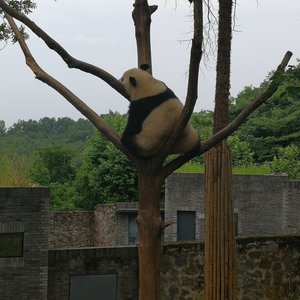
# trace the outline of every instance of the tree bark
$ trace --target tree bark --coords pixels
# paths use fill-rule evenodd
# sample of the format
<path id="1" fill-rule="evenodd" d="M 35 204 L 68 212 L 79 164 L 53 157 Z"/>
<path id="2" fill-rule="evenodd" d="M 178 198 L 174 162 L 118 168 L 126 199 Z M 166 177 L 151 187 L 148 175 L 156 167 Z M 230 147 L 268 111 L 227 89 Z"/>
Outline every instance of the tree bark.
<path id="1" fill-rule="evenodd" d="M 161 218 L 160 209 L 160 193 L 162 182 L 160 174 L 161 170 L 158 172 L 153 171 L 152 160 L 148 160 L 143 162 L 138 174 L 139 206 L 137 221 L 139 232 L 139 245 L 138 249 L 139 259 L 139 300 L 156 300 L 160 299 L 160 274 L 162 250 L 161 241 L 161 237 L 162 231 L 165 226 Z"/>
<path id="2" fill-rule="evenodd" d="M 225 139 L 222 143 L 208 151 L 205 155 L 205 178 L 206 182 L 205 191 L 205 292 L 206 300 L 236 300 L 236 258 L 234 228 L 234 212 L 232 192 L 232 173 L 230 148 L 229 148 Z"/>
<path id="3" fill-rule="evenodd" d="M 218 41 L 217 64 L 217 69 L 215 101 L 214 124 L 213 132 L 216 133 L 228 124 L 229 120 L 229 101 L 230 79 L 230 71 L 231 49 L 231 44 L 232 30 L 231 26 L 232 12 L 232 0 L 219 0 L 219 8 Z"/>
<path id="4" fill-rule="evenodd" d="M 236 253 L 234 223 L 234 209 L 232 191 L 232 164 L 230 150 L 225 139 L 220 143 L 206 153 L 205 162 L 205 180 L 206 184 L 205 195 L 205 290 L 206 300 L 236 300 Z M 232 4 L 232 0 L 219 0 L 219 22 L 218 45 L 217 70 L 214 121 L 213 133 L 217 133 L 229 123 L 229 100 L 230 78 L 231 32 Z"/>
<path id="5" fill-rule="evenodd" d="M 132 15 L 134 21 L 135 29 L 135 34 L 137 46 L 138 66 L 145 64 L 149 64 L 149 71 L 152 75 L 152 68 L 151 45 L 150 31 L 151 19 L 151 15 L 159 8 L 155 5 L 149 6 L 147 0 L 136 0 L 134 5 L 134 9 Z"/>

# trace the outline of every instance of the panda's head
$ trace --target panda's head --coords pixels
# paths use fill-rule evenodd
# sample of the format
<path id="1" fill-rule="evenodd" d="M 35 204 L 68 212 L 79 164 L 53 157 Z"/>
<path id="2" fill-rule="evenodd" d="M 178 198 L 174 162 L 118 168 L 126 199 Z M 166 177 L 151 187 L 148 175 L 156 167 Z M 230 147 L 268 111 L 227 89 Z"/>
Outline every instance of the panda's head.
<path id="1" fill-rule="evenodd" d="M 143 98 L 156 95 L 164 92 L 167 88 L 163 82 L 156 79 L 149 73 L 142 69 L 137 68 L 133 68 L 126 71 L 120 80 L 129 96 L 131 101 L 136 101 Z"/>

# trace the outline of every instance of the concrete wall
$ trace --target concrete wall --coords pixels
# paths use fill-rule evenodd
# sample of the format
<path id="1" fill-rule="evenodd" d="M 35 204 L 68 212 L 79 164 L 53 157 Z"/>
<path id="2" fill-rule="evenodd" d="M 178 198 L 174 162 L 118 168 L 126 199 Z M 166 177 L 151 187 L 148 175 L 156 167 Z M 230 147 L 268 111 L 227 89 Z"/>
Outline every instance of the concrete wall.
<path id="1" fill-rule="evenodd" d="M 258 175 L 233 175 L 235 211 L 237 217 L 238 235 L 244 236 L 262 234 L 293 234 L 300 233 L 300 181 L 289 181 L 287 176 L 280 176 L 270 175 L 266 176 Z M 165 230 L 165 240 L 177 241 L 177 212 L 181 210 L 186 211 L 196 211 L 196 239 L 204 240 L 204 174 L 185 174 L 175 173 L 168 177 L 166 184 L 166 191 L 165 204 L 166 220 L 172 220 L 174 223 Z"/>
<path id="2" fill-rule="evenodd" d="M 295 234 L 299 233 L 300 227 L 300 181 L 289 181 L 287 190 L 285 200 L 283 204 L 283 230 L 291 234 Z"/>
<path id="3" fill-rule="evenodd" d="M 274 237 L 246 238 L 237 240 L 238 260 L 238 300 L 270 300 L 277 299 L 284 300 L 299 299 L 300 291 L 300 236 L 287 236 L 285 237 Z M 112 248 L 102 248 L 54 250 L 49 251 L 49 300 L 68 300 L 70 274 L 74 275 L 117 274 L 117 293 L 118 299 L 127 300 L 138 300 L 138 282 L 137 247 L 114 247 Z M 204 285 L 204 243 L 192 242 L 174 242 L 165 244 L 163 248 L 164 255 L 161 276 L 161 291 L 163 300 L 203 299 Z"/>
<path id="4" fill-rule="evenodd" d="M 11 300 L 21 299 L 24 300 L 37 300 L 46 299 L 47 295 L 48 267 L 48 248 L 49 200 L 48 189 L 42 188 L 0 188 L 0 233 L 22 232 L 24 237 L 23 254 L 21 257 L 6 258 L 0 258 L 0 299 Z"/>

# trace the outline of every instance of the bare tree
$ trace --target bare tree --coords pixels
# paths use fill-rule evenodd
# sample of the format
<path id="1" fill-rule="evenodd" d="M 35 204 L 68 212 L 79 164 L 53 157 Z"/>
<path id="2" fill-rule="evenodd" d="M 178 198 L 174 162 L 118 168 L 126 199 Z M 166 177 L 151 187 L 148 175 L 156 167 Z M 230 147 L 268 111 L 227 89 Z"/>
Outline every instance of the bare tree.
<path id="1" fill-rule="evenodd" d="M 217 145 L 224 139 L 238 128 L 243 121 L 260 105 L 266 101 L 277 89 L 279 82 L 274 79 L 263 94 L 248 105 L 234 121 L 228 124 L 220 120 L 220 125 L 216 125 L 214 133 L 208 140 L 200 142 L 198 148 L 193 151 L 177 157 L 170 162 L 164 165 L 166 156 L 187 123 L 193 111 L 197 96 L 199 65 L 202 54 L 203 28 L 203 0 L 192 0 L 194 8 L 194 33 L 190 56 L 189 77 L 185 104 L 181 118 L 161 153 L 152 158 L 142 160 L 131 153 L 122 145 L 119 135 L 110 128 L 98 114 L 91 109 L 80 99 L 65 86 L 45 72 L 37 63 L 26 44 L 13 19 L 14 18 L 20 21 L 29 28 L 46 43 L 48 47 L 56 52 L 70 68 L 76 68 L 96 76 L 103 80 L 127 99 L 129 98 L 120 82 L 110 74 L 95 66 L 79 60 L 73 57 L 58 43 L 26 16 L 13 9 L 4 0 L 0 0 L 0 6 L 5 13 L 7 19 L 25 56 L 26 62 L 37 78 L 53 88 L 90 120 L 101 133 L 132 160 L 137 169 L 138 175 L 139 207 L 137 220 L 139 231 L 139 299 L 146 300 L 160 299 L 160 289 L 161 243 L 161 237 L 163 230 L 170 223 L 162 221 L 160 214 L 159 196 L 161 187 L 166 177 L 196 155 L 200 155 Z M 135 0 L 134 4 L 133 17 L 136 30 L 136 35 L 138 55 L 138 64 L 145 63 L 151 65 L 151 52 L 150 33 L 151 15 L 157 10 L 157 6 L 149 6 L 147 0 Z M 285 68 L 291 56 L 288 51 L 275 74 L 275 76 Z M 224 42 L 229 48 L 229 52 L 225 55 L 230 57 L 230 36 L 221 37 L 219 32 L 219 48 Z M 221 3 L 226 1 L 226 5 L 231 5 L 230 0 L 220 1 L 220 20 L 223 7 Z M 223 82 L 225 90 L 229 89 L 229 78 Z M 216 111 L 223 106 L 222 101 L 216 103 Z M 219 66 L 221 72 L 227 63 Z M 229 71 L 227 69 L 223 72 L 229 76 Z M 223 79 L 219 76 L 220 84 Z M 208 300 L 222 298 L 208 298 Z"/>

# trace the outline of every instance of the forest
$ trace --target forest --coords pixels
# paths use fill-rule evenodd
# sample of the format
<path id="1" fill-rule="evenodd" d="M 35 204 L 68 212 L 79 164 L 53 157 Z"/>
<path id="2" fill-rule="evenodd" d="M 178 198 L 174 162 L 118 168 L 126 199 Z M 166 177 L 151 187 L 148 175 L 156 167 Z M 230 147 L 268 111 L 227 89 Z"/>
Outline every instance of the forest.
<path id="1" fill-rule="evenodd" d="M 64 118 L 43 118 L 38 121 L 32 120 L 20 120 L 7 129 L 4 122 L 0 120 L 0 186 L 48 186 L 50 189 L 52 210 L 92 209 L 97 203 L 123 201 L 137 201 L 137 179 L 135 170 L 127 158 L 109 142 L 97 132 L 93 125 L 86 119 L 73 120 L 64 116 Z M 259 173 L 286 172 L 291 179 L 300 179 L 300 83 L 300 66 L 290 66 L 284 77 L 283 83 L 273 97 L 258 109 L 251 116 L 228 141 L 231 147 L 234 167 L 250 173 Z M 235 98 L 231 98 L 230 111 L 230 116 L 233 120 L 250 100 L 259 95 L 269 81 L 271 73 L 259 87 L 246 86 Z M 213 118 L 213 111 L 202 111 L 193 114 L 191 121 L 201 134 L 201 139 L 206 139 L 212 134 Z M 111 112 L 102 116 L 120 135 L 125 128 L 127 117 L 116 112 Z M 182 167 L 179 171 L 184 172 L 203 172 L 203 157 L 195 157 L 188 165 Z"/>

